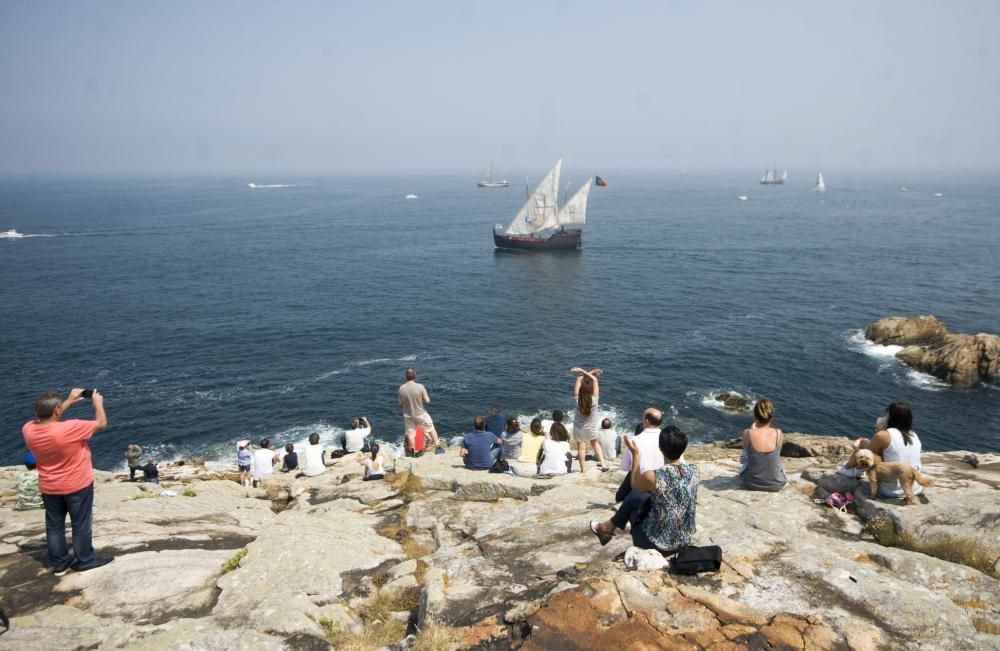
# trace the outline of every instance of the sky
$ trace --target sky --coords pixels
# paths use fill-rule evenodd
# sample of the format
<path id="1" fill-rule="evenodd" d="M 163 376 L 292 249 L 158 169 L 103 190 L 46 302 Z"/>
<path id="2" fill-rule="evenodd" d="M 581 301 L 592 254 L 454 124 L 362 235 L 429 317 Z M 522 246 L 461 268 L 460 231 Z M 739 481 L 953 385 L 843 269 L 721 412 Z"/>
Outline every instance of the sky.
<path id="1" fill-rule="evenodd" d="M 1000 169 L 1000 1 L 761 2 L 403 2 L 65 2 L 0 0 L 0 174 L 156 174 L 441 172 L 481 170 L 493 159 L 503 170 L 547 168 L 561 154 L 586 167 L 605 169 L 756 169 L 775 161 L 780 167 L 818 169 Z"/>

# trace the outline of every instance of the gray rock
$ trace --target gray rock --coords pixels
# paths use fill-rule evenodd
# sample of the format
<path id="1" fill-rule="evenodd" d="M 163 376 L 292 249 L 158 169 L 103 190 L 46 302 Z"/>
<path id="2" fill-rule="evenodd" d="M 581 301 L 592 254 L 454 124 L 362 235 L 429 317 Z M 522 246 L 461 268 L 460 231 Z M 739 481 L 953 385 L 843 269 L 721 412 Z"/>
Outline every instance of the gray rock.
<path id="1" fill-rule="evenodd" d="M 443 613 L 447 605 L 446 590 L 445 586 L 446 574 L 441 568 L 433 567 L 428 570 L 423 588 L 421 592 L 417 626 L 422 629 L 429 618 L 437 618 Z"/>

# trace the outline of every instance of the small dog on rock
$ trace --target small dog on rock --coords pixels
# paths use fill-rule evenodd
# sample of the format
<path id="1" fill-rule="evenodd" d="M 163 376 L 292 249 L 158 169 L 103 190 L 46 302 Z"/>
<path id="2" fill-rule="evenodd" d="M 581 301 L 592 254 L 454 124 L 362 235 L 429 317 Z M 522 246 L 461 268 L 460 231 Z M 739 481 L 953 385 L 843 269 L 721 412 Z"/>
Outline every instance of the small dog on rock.
<path id="1" fill-rule="evenodd" d="M 925 487 L 933 485 L 933 480 L 925 476 L 908 464 L 900 462 L 884 462 L 879 457 L 869 450 L 862 449 L 855 452 L 856 464 L 859 469 L 865 470 L 870 484 L 870 493 L 873 498 L 878 496 L 879 481 L 899 481 L 905 496 L 905 501 L 907 505 L 913 504 L 914 498 L 913 485 L 914 481 Z"/>

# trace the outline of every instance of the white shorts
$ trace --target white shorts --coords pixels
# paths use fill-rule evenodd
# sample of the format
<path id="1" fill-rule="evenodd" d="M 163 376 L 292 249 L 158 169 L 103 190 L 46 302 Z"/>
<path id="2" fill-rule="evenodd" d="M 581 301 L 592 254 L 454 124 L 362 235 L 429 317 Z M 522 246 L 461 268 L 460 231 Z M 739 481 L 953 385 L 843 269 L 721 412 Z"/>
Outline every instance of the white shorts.
<path id="1" fill-rule="evenodd" d="M 424 430 L 425 436 L 429 436 L 429 432 L 434 430 L 433 422 L 429 414 L 424 414 L 419 416 L 404 416 L 404 421 L 405 433 L 407 437 L 414 436 L 418 425 L 422 426 Z"/>

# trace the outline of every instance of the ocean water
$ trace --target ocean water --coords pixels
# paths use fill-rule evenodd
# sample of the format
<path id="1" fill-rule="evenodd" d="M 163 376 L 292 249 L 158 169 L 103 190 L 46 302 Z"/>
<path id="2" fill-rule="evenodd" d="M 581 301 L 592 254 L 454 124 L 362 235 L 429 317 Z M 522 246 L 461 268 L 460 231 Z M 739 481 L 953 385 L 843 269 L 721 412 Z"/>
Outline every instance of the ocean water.
<path id="1" fill-rule="evenodd" d="M 936 314 L 956 332 L 1000 331 L 1000 177 L 825 173 L 829 192 L 811 193 L 812 174 L 780 187 L 757 186 L 758 171 L 642 174 L 598 170 L 611 186 L 592 191 L 583 251 L 564 255 L 494 252 L 488 226 L 509 220 L 525 196 L 523 188 L 483 190 L 464 176 L 301 178 L 44 178 L 0 180 L 0 233 L 0 268 L 0 451 L 4 464 L 15 464 L 25 449 L 19 432 L 39 392 L 93 386 L 104 392 L 111 426 L 92 441 L 96 466 L 118 468 L 127 442 L 136 441 L 162 460 L 194 455 L 230 461 L 237 439 L 267 436 L 277 443 L 302 441 L 313 430 L 329 441 L 356 415 L 370 416 L 379 439 L 398 440 L 402 430 L 395 394 L 406 367 L 413 365 L 431 394 L 431 414 L 444 435 L 460 434 L 493 402 L 522 417 L 573 407 L 571 366 L 603 367 L 601 404 L 622 428 L 631 429 L 646 406 L 659 406 L 698 442 L 736 436 L 750 417 L 724 413 L 709 395 L 722 390 L 775 400 L 778 425 L 786 430 L 865 436 L 891 399 L 909 400 L 925 448 L 1000 451 L 1000 385 L 955 390 L 897 364 L 890 349 L 867 344 L 860 333 L 867 323 L 892 314 Z M 90 417 L 90 406 L 80 405 L 69 416 Z M 248 182 L 286 187 L 249 189 Z"/>

